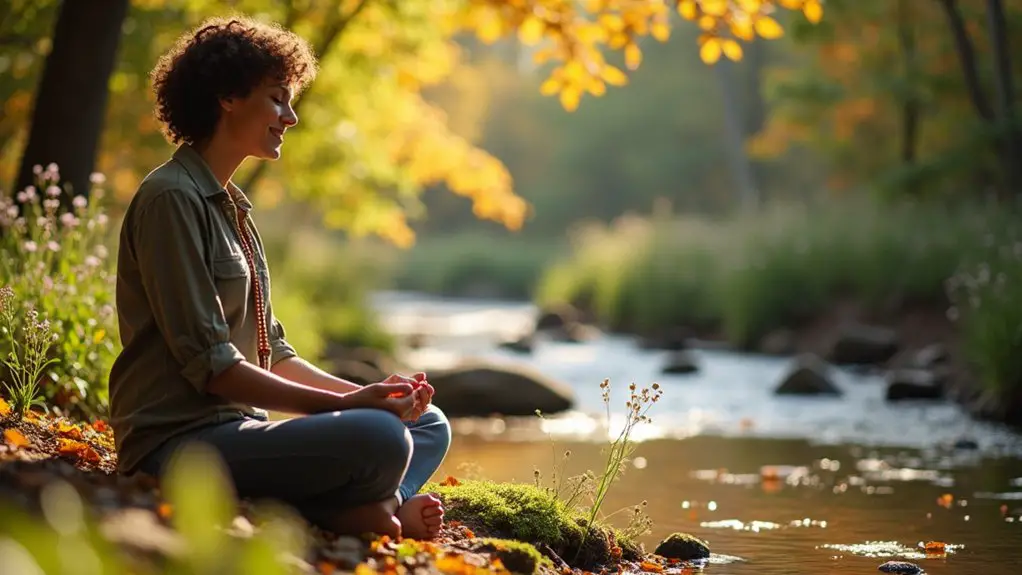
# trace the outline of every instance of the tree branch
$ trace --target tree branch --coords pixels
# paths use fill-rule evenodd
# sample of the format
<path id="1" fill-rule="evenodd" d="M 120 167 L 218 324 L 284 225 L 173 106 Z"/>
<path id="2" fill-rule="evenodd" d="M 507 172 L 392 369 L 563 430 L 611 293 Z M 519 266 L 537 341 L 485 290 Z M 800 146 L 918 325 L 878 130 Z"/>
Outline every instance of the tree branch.
<path id="1" fill-rule="evenodd" d="M 992 123 L 995 119 L 992 108 L 983 91 L 979 78 L 976 62 L 974 49 L 956 0 L 938 0 L 943 8 L 951 29 L 970 99 L 978 114 L 985 120 Z"/>
<path id="2" fill-rule="evenodd" d="M 318 58 L 321 62 L 336 44 L 337 40 L 343 33 L 351 22 L 368 6 L 369 0 L 359 0 L 358 4 L 346 15 L 337 17 L 330 21 L 318 42 L 314 43 L 313 48 Z M 265 160 L 257 165 L 241 187 L 249 196 L 259 180 L 264 176 L 269 164 Z M 303 93 L 299 94 L 293 106 L 296 112 L 300 108 L 308 93 L 314 87 L 310 86 Z M 342 0 L 337 0 L 331 12 L 338 13 Z M 289 16 L 291 15 L 290 11 L 293 6 L 293 0 L 289 5 Z"/>

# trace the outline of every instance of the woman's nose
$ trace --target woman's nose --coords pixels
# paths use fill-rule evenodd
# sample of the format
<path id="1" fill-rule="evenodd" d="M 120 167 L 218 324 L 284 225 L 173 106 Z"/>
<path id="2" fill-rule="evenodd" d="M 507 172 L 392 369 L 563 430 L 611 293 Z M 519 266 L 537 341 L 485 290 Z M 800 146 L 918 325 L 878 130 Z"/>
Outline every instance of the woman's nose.
<path id="1" fill-rule="evenodd" d="M 289 106 L 286 113 L 283 115 L 282 120 L 284 124 L 288 127 L 292 127 L 298 123 L 298 117 L 294 109 Z"/>

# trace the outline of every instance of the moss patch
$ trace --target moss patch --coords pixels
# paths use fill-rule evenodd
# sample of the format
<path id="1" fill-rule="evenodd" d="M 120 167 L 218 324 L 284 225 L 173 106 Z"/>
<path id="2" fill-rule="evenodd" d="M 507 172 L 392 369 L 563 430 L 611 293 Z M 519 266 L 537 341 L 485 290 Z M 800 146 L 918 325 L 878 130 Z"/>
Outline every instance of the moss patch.
<path id="1" fill-rule="evenodd" d="M 535 573 L 554 569 L 554 564 L 549 558 L 542 554 L 532 545 L 528 543 L 508 539 L 488 538 L 476 538 L 466 547 L 473 552 L 485 552 L 500 559 L 502 563 L 510 572 L 531 575 Z"/>
<path id="2" fill-rule="evenodd" d="M 573 567 L 591 569 L 625 559 L 638 558 L 642 550 L 633 542 L 621 539 L 613 528 L 597 524 L 583 539 L 585 520 L 578 511 L 566 507 L 562 501 L 546 491 L 533 485 L 467 480 L 454 485 L 428 484 L 423 490 L 437 493 L 444 502 L 446 519 L 462 522 L 480 536 L 512 539 L 530 543 L 547 555 L 554 554 Z"/>

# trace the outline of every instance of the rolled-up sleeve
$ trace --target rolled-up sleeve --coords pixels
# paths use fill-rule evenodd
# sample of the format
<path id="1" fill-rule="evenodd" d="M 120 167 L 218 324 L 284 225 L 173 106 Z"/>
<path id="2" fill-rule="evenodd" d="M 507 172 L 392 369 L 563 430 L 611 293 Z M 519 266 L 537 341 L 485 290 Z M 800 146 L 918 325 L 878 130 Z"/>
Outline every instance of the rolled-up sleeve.
<path id="1" fill-rule="evenodd" d="M 271 354 L 270 363 L 271 367 L 278 362 L 285 359 L 298 356 L 297 352 L 287 341 L 285 337 L 285 331 L 283 326 L 273 313 L 272 308 L 272 303 L 268 302 L 266 312 L 268 317 L 270 348 L 271 346 Z"/>
<path id="2" fill-rule="evenodd" d="M 209 381 L 230 367 L 246 358 L 231 342 L 230 329 L 204 255 L 205 245 L 209 241 L 205 232 L 206 220 L 201 199 L 185 192 L 171 189 L 157 191 L 150 196 L 136 215 L 132 235 L 135 257 L 155 322 L 175 359 L 182 366 L 181 375 L 200 391 L 205 391 Z"/>

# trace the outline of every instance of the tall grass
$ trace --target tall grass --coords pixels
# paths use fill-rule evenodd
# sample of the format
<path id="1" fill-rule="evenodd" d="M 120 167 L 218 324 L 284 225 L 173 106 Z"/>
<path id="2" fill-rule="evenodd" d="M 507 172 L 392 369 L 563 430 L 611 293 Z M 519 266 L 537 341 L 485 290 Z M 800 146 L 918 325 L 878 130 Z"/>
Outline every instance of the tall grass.
<path id="1" fill-rule="evenodd" d="M 775 207 L 764 213 L 715 222 L 690 218 L 623 221 L 604 228 L 590 228 L 577 235 L 572 255 L 551 267 L 542 279 L 537 294 L 538 304 L 573 303 L 589 307 L 612 329 L 640 331 L 680 325 L 721 328 L 730 341 L 749 347 L 774 328 L 795 325 L 822 311 L 839 298 L 851 298 L 877 310 L 896 309 L 905 305 L 946 305 L 944 281 L 956 273 L 958 266 L 981 249 L 986 228 L 1005 228 L 1011 216 L 978 206 L 886 205 L 847 200 L 820 207 Z"/>

